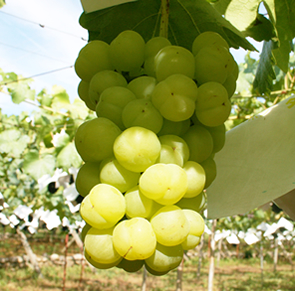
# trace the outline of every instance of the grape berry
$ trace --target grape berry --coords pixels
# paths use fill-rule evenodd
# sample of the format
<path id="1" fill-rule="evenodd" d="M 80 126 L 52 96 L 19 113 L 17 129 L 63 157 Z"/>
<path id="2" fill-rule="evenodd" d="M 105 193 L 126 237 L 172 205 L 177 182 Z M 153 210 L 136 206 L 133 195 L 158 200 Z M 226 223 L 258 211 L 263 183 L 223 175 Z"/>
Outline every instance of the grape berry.
<path id="1" fill-rule="evenodd" d="M 109 44 L 102 41 L 92 40 L 80 51 L 75 63 L 75 70 L 81 80 L 78 87 L 78 95 L 88 108 L 96 113 L 96 117 L 81 124 L 76 133 L 75 140 L 76 149 L 84 162 L 77 175 L 76 188 L 84 198 L 81 204 L 80 213 L 86 224 L 82 232 L 85 249 L 85 258 L 96 268 L 105 269 L 115 267 L 121 268 L 128 272 L 135 272 L 144 266 L 152 275 L 163 275 L 177 267 L 183 259 L 183 253 L 197 246 L 204 231 L 205 225 L 201 214 L 206 204 L 205 190 L 213 181 L 216 175 L 216 166 L 214 160 L 214 154 L 222 149 L 225 141 L 225 128 L 224 124 L 231 112 L 230 98 L 234 92 L 238 73 L 238 67 L 229 51 L 228 43 L 216 32 L 204 32 L 195 38 L 191 50 L 171 44 L 167 38 L 155 37 L 145 43 L 141 35 L 134 31 L 128 30 L 121 33 Z"/>

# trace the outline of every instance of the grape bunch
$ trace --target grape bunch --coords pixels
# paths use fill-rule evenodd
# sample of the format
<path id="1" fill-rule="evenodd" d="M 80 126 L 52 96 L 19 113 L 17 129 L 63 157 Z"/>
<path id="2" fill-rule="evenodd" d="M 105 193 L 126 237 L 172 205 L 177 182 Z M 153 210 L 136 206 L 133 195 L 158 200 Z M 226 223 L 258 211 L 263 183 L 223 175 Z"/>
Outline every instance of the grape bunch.
<path id="1" fill-rule="evenodd" d="M 231 111 L 230 97 L 233 95 L 238 74 L 238 67 L 229 51 L 228 43 L 217 33 L 208 31 L 198 35 L 193 42 L 191 50 L 170 43 L 169 39 L 162 37 L 154 37 L 147 42 L 135 31 L 128 30 L 122 32 L 109 44 L 99 40 L 90 41 L 78 54 L 75 64 L 75 71 L 81 80 L 78 86 L 78 94 L 89 109 L 95 111 L 96 117 L 81 124 L 77 130 L 75 138 L 76 149 L 84 162 L 78 173 L 75 181 L 77 190 L 84 198 L 81 204 L 80 213 L 86 224 L 82 232 L 85 257 L 96 268 L 104 269 L 118 267 L 130 272 L 138 271 L 143 265 L 152 275 L 163 275 L 177 267 L 182 261 L 183 253 L 197 246 L 204 231 L 205 225 L 201 214 L 206 204 L 205 190 L 216 177 L 216 165 L 214 161 L 214 154 L 222 149 L 225 141 L 225 123 Z"/>

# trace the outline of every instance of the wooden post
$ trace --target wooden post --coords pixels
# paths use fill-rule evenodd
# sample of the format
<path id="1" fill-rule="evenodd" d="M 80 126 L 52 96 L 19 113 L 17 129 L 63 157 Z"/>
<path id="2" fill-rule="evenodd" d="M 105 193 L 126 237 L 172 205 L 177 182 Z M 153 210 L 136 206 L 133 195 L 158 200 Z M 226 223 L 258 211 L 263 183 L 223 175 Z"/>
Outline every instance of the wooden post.
<path id="1" fill-rule="evenodd" d="M 176 291 L 182 291 L 182 282 L 183 268 L 184 260 L 183 258 L 180 264 L 177 269 L 177 274 L 176 287 Z"/>
<path id="2" fill-rule="evenodd" d="M 66 279 L 66 273 L 67 263 L 67 259 L 68 243 L 69 235 L 67 232 L 65 239 L 65 252 L 64 259 L 65 257 L 64 266 L 63 282 L 63 289 L 61 290 L 65 291 Z"/>
<path id="3" fill-rule="evenodd" d="M 210 240 L 211 242 L 209 246 L 209 255 L 210 253 L 209 260 L 209 266 L 208 283 L 208 291 L 213 291 L 214 283 L 214 253 L 215 245 L 214 241 L 215 229 L 217 222 L 217 221 L 215 218 L 212 223 L 211 234 L 211 238 Z"/>
<path id="4" fill-rule="evenodd" d="M 16 231 L 20 238 L 22 244 L 28 257 L 30 262 L 29 267 L 30 267 L 37 273 L 39 277 L 43 278 L 40 267 L 39 268 L 38 262 L 36 256 L 32 250 L 26 236 L 17 226 Z"/>

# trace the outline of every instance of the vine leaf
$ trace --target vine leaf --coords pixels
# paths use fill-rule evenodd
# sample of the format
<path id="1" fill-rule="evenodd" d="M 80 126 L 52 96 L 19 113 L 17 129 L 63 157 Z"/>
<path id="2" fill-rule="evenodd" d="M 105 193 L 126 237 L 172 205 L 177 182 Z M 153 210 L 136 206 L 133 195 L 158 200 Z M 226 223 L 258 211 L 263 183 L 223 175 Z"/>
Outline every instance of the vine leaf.
<path id="1" fill-rule="evenodd" d="M 29 85 L 21 82 L 22 83 L 14 83 L 12 88 L 9 89 L 10 94 L 13 102 L 14 103 L 18 104 L 27 99 L 32 100 L 36 99 L 35 98 L 35 90 L 30 89 Z"/>
<path id="2" fill-rule="evenodd" d="M 55 168 L 55 157 L 49 154 L 42 157 L 39 156 L 39 152 L 36 150 L 31 150 L 24 156 L 23 169 L 23 170 L 37 181 L 40 178 L 44 175 L 49 174 L 49 175 L 53 175 Z"/>
<path id="3" fill-rule="evenodd" d="M 5 1 L 6 0 L 0 0 L 0 9 L 2 7 L 6 4 Z"/>
<path id="4" fill-rule="evenodd" d="M 82 160 L 78 153 L 73 142 L 69 142 L 65 147 L 64 146 L 57 156 L 57 167 L 68 169 L 71 167 L 79 168 L 82 162 Z"/>
<path id="5" fill-rule="evenodd" d="M 172 44 L 179 45 L 191 49 L 192 43 L 196 36 L 205 31 L 210 30 L 218 32 L 227 40 L 231 47 L 237 48 L 241 47 L 251 50 L 256 50 L 234 26 L 224 19 L 222 15 L 210 4 L 205 0 L 194 1 L 188 0 L 170 0 L 169 19 L 169 39 Z M 125 30 L 134 30 L 141 34 L 146 41 L 159 33 L 160 8 L 161 1 L 156 0 L 146 0 L 127 3 L 108 8 L 90 13 L 82 13 L 80 20 L 80 25 L 89 31 L 89 40 L 99 39 L 109 43 L 121 32 Z"/>
<path id="6" fill-rule="evenodd" d="M 0 152 L 3 153 L 9 154 L 15 157 L 18 157 L 23 153 L 27 146 L 30 140 L 29 136 L 25 135 L 22 135 L 20 131 L 16 129 L 9 129 L 11 130 L 6 130 L 0 133 Z"/>
<path id="7" fill-rule="evenodd" d="M 275 63 L 274 56 L 273 58 L 272 50 L 274 45 L 273 41 L 267 41 L 269 42 L 264 42 L 261 55 L 253 85 L 254 92 L 256 89 L 260 94 L 265 93 L 267 93 L 266 94 L 270 92 L 272 88 L 273 79 L 277 78 L 276 77 L 273 67 Z"/>

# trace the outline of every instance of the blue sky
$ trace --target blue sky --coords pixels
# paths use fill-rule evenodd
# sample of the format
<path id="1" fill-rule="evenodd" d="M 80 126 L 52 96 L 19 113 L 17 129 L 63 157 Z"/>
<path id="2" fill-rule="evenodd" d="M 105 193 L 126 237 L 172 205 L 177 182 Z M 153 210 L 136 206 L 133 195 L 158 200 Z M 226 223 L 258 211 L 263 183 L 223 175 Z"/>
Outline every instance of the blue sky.
<path id="1" fill-rule="evenodd" d="M 53 85 L 59 85 L 65 88 L 72 100 L 78 97 L 77 92 L 77 88 L 79 80 L 75 73 L 73 68 L 67 68 L 74 64 L 76 58 L 80 50 L 86 43 L 88 36 L 88 32 L 79 25 L 79 18 L 83 10 L 80 0 L 12 0 L 7 0 L 5 6 L 0 9 L 0 68 L 5 72 L 13 72 L 24 77 L 31 77 L 36 75 L 61 69 L 60 71 L 33 78 L 34 82 L 30 85 L 39 93 L 44 87 L 50 92 Z M 34 106 L 24 103 L 17 105 L 13 104 L 10 100 L 10 96 L 0 93 L 0 106 L 3 113 L 9 114 L 17 114 L 25 110 L 30 111 L 34 109 Z M 245 51 L 243 50 L 238 51 L 232 50 L 233 55 L 238 63 L 243 62 Z"/>
<path id="2" fill-rule="evenodd" d="M 24 77 L 28 77 L 68 67 L 74 64 L 76 58 L 79 51 L 86 43 L 82 38 L 87 40 L 88 36 L 87 31 L 80 26 L 78 21 L 80 16 L 83 11 L 80 0 L 64 0 L 60 1 L 56 0 L 7 0 L 5 6 L 0 9 L 0 68 L 5 72 L 14 72 Z M 68 68 L 57 72 L 36 77 L 31 85 L 39 93 L 43 88 L 47 88 L 50 92 L 53 85 L 59 85 L 65 88 L 70 96 L 71 100 L 77 98 L 77 87 L 79 80 L 75 73 L 73 68 Z M 21 105 L 15 105 L 10 102 L 10 97 L 0 93 L 0 105 L 3 113 L 12 114 L 17 114 L 25 109 L 31 111 L 33 106 L 23 103 Z M 45 25 L 43 28 L 38 24 Z"/>

